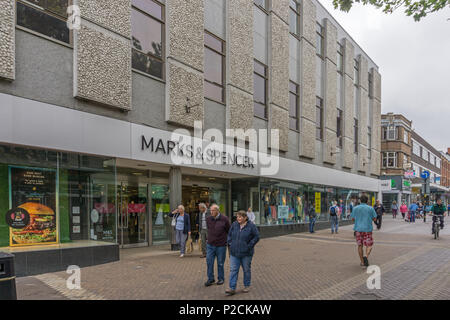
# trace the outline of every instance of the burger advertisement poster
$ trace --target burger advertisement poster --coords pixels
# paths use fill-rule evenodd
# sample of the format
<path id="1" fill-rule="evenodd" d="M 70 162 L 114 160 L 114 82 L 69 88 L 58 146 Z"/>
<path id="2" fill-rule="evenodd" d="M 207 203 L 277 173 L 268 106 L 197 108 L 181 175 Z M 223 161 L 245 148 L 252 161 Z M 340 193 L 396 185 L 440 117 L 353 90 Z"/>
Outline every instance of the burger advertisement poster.
<path id="1" fill-rule="evenodd" d="M 58 242 L 56 209 L 57 201 L 57 174 L 55 169 L 34 168 L 9 166 L 9 173 L 10 209 L 6 215 L 6 221 L 10 227 L 10 246 L 17 246 L 47 244 L 53 244 Z"/>

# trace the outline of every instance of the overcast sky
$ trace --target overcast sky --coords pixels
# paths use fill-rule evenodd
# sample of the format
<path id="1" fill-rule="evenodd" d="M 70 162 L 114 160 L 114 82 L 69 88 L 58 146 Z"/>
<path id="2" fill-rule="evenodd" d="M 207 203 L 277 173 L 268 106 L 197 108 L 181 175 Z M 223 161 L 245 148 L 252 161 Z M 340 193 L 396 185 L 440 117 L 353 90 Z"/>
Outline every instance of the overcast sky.
<path id="1" fill-rule="evenodd" d="M 378 65 L 382 80 L 382 113 L 392 112 L 402 114 L 412 121 L 414 130 L 438 150 L 446 150 L 450 145 L 450 9 L 446 8 L 437 13 L 429 14 L 419 22 L 415 22 L 412 17 L 407 17 L 402 7 L 392 14 L 386 14 L 372 6 L 357 4 L 347 13 L 333 9 L 332 0 L 319 0 L 331 14 L 371 58 Z"/>

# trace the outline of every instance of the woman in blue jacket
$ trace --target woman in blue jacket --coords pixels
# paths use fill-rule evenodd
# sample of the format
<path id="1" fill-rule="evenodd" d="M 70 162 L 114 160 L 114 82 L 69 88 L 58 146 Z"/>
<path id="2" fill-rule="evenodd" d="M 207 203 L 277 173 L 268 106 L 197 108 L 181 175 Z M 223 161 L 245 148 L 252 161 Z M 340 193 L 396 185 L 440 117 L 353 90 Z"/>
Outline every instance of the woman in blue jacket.
<path id="1" fill-rule="evenodd" d="M 232 295 L 236 293 L 236 287 L 240 266 L 242 266 L 244 275 L 243 279 L 244 287 L 243 292 L 249 292 L 251 281 L 251 263 L 254 252 L 254 247 L 259 240 L 259 233 L 254 223 L 249 220 L 246 212 L 242 210 L 237 213 L 237 221 L 233 222 L 228 234 L 227 244 L 228 244 L 230 252 L 230 272 L 229 289 L 225 290 L 227 295 Z"/>
<path id="2" fill-rule="evenodd" d="M 169 213 L 169 217 L 174 217 L 175 223 L 174 227 L 176 234 L 176 241 L 180 246 L 180 257 L 184 257 L 185 249 L 186 245 L 186 241 L 188 237 L 191 233 L 191 229 L 190 220 L 189 214 L 185 213 L 185 209 L 183 205 L 179 205 L 178 208 L 171 213 Z"/>

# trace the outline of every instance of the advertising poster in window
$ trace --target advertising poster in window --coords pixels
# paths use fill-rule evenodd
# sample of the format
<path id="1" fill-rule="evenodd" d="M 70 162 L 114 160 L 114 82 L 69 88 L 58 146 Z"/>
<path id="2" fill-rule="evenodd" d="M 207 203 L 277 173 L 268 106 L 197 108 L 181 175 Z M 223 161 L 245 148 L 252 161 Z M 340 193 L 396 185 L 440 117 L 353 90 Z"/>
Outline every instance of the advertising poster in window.
<path id="1" fill-rule="evenodd" d="M 10 211 L 25 211 L 29 216 L 29 221 L 27 225 L 16 228 L 10 225 L 10 246 L 38 245 L 45 244 L 53 244 L 58 242 L 57 227 L 56 206 L 57 192 L 56 188 L 57 184 L 57 175 L 56 170 L 52 169 L 34 168 L 9 166 L 9 185 Z"/>
<path id="2" fill-rule="evenodd" d="M 316 214 L 319 214 L 320 216 L 321 210 L 321 192 L 315 192 L 315 210 Z"/>

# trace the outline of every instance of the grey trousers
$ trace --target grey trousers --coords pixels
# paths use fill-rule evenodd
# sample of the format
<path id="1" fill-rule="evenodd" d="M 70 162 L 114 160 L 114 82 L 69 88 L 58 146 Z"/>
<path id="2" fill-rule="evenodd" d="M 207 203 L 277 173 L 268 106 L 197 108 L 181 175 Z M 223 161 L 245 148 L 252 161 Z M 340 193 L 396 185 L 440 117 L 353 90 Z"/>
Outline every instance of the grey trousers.
<path id="1" fill-rule="evenodd" d="M 185 252 L 186 245 L 187 235 L 183 233 L 183 230 L 176 230 L 176 241 L 180 246 L 180 253 L 182 254 L 186 253 Z"/>
<path id="2" fill-rule="evenodd" d="M 200 232 L 201 240 L 201 246 L 202 254 L 205 255 L 206 255 L 206 251 L 207 237 L 207 230 L 203 229 L 202 228 Z"/>

